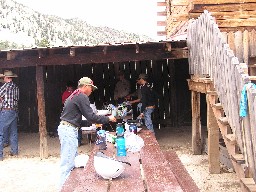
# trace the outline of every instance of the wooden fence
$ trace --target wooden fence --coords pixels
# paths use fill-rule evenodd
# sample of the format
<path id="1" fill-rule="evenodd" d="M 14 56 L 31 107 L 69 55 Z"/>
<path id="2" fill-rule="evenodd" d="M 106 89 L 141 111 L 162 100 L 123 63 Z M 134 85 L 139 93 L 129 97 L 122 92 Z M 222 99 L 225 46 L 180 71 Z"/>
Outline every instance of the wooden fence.
<path id="1" fill-rule="evenodd" d="M 256 123 L 255 119 L 256 111 L 256 90 L 250 80 L 250 77 L 246 71 L 248 71 L 247 65 L 241 62 L 247 62 L 249 57 L 255 55 L 256 42 L 254 37 L 255 31 L 248 32 L 248 31 L 236 33 L 240 36 L 239 40 L 233 41 L 232 48 L 236 47 L 237 58 L 234 52 L 227 43 L 232 41 L 225 34 L 221 33 L 212 16 L 206 10 L 199 18 L 190 22 L 188 29 L 188 36 L 187 41 L 189 52 L 190 75 L 197 75 L 212 78 L 213 80 L 215 89 L 218 95 L 219 100 L 224 110 L 225 115 L 232 130 L 235 135 L 237 143 L 245 159 L 246 163 L 250 170 L 255 181 L 256 172 L 255 170 L 256 140 L 255 136 L 256 130 Z M 244 95 L 248 98 L 248 109 L 246 110 L 247 114 L 245 117 L 240 117 L 240 110 L 241 94 L 244 88 L 247 94 Z"/>

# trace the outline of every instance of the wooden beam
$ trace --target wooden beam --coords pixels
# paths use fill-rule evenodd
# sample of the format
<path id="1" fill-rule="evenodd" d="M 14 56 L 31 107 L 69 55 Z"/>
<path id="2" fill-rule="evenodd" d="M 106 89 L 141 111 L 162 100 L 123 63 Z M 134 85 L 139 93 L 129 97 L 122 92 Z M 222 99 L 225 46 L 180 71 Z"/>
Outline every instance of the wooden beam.
<path id="1" fill-rule="evenodd" d="M 246 189 L 242 190 L 242 191 L 246 191 L 244 190 L 251 192 L 255 192 L 256 190 L 256 186 L 255 182 L 253 178 L 241 178 L 240 180 L 242 184 L 242 187 Z"/>
<path id="2" fill-rule="evenodd" d="M 194 13 L 198 12 L 203 13 L 205 9 L 206 10 L 210 12 L 230 12 L 246 10 L 247 11 L 255 11 L 256 9 L 256 5 L 255 0 L 253 3 L 249 3 L 239 4 L 240 3 L 234 4 L 230 4 L 212 5 L 204 5 L 202 4 L 198 5 L 194 5 L 194 9 L 189 12 L 194 12 Z"/>
<path id="3" fill-rule="evenodd" d="M 250 31 L 255 30 L 255 25 L 254 27 L 252 26 L 248 26 L 242 27 L 241 26 L 234 28 L 235 27 L 230 28 L 232 27 L 219 27 L 220 31 L 223 32 L 232 32 L 243 31 L 247 30 Z"/>
<path id="4" fill-rule="evenodd" d="M 163 12 L 157 12 L 157 16 L 167 16 L 167 12 L 165 11 L 161 11 Z"/>
<path id="5" fill-rule="evenodd" d="M 210 12 L 210 14 L 218 20 L 219 19 L 241 19 L 256 18 L 256 12 L 255 10 L 251 11 L 243 10 L 238 10 L 240 11 L 224 12 Z M 191 12 L 190 14 L 189 12 L 189 18 L 197 18 L 203 13 L 197 13 Z M 187 16 L 188 17 L 187 15 L 181 15 L 180 18 L 187 18 L 184 16 Z"/>
<path id="6" fill-rule="evenodd" d="M 194 155 L 198 155 L 202 154 L 202 132 L 201 128 L 200 111 L 200 93 L 195 91 L 191 91 L 191 95 L 192 113 L 192 151 Z"/>
<path id="7" fill-rule="evenodd" d="M 60 65 L 77 64 L 81 64 L 104 63 L 114 62 L 135 61 L 152 60 L 167 59 L 174 59 L 187 58 L 187 50 L 182 49 L 178 50 L 174 50 L 170 52 L 167 50 L 162 51 L 148 52 L 146 53 L 141 50 L 138 54 L 134 48 L 132 53 L 130 50 L 125 53 L 115 52 L 108 52 L 108 54 L 104 54 L 103 52 L 99 53 L 92 53 L 76 54 L 76 56 L 71 56 L 68 54 L 62 55 L 58 54 L 49 56 L 42 58 L 34 57 L 24 58 L 8 61 L 10 60 L 0 59 L 0 68 L 7 68 L 24 67 L 44 65 L 44 66 L 51 65 Z"/>
<path id="8" fill-rule="evenodd" d="M 169 16 L 171 17 L 171 18 L 170 22 L 177 21 L 178 22 L 182 21 L 186 21 L 191 18 L 195 18 L 195 19 L 199 17 L 201 14 L 202 13 L 197 13 L 193 14 L 198 16 L 193 17 L 190 17 L 190 13 L 189 15 L 186 13 L 183 14 L 177 14 Z M 171 22 L 170 24 L 172 24 Z M 168 23 L 169 25 L 169 22 Z"/>
<path id="9" fill-rule="evenodd" d="M 218 25 L 218 27 L 222 28 L 223 27 L 243 27 L 250 26 L 252 27 L 256 25 L 256 18 L 253 18 L 249 19 L 230 19 L 220 20 L 216 20 L 216 21 Z"/>
<path id="10" fill-rule="evenodd" d="M 157 34 L 157 36 L 166 36 L 167 32 L 166 34 L 166 31 L 158 31 Z"/>
<path id="11" fill-rule="evenodd" d="M 215 103 L 217 104 L 213 104 L 213 107 L 218 110 L 224 109 L 223 108 L 221 104 L 222 103 Z"/>
<path id="12" fill-rule="evenodd" d="M 163 41 L 159 42 L 137 43 L 127 43 L 110 45 L 104 44 L 105 45 L 83 46 L 78 46 L 55 48 L 45 48 L 41 50 L 36 48 L 20 50 L 0 51 L 0 68 L 5 68 L 26 67 L 44 65 L 44 66 L 51 65 L 59 65 L 82 64 L 104 63 L 115 62 L 136 61 L 151 60 L 172 59 L 176 59 L 187 58 L 188 54 L 187 45 L 185 39 L 180 41 Z M 171 44 L 172 50 L 171 52 L 167 50 L 166 46 L 167 42 Z M 14 59 L 9 60 L 8 53 L 15 55 Z"/>
<path id="13" fill-rule="evenodd" d="M 254 0 L 206 0 L 208 1 L 202 0 L 192 0 L 192 3 L 195 4 L 219 4 L 234 3 L 253 3 L 256 1 Z"/>
<path id="14" fill-rule="evenodd" d="M 43 74 L 44 74 L 42 66 L 38 66 L 37 68 L 36 66 L 36 73 L 37 91 L 38 109 L 39 125 L 40 143 L 40 157 L 41 159 L 48 158 L 48 154 L 47 135 L 46 122 L 45 107 L 44 88 L 44 79 Z"/>
<path id="15" fill-rule="evenodd" d="M 172 6 L 187 6 L 189 4 L 189 0 L 172 0 L 171 3 Z"/>
<path id="16" fill-rule="evenodd" d="M 256 76 L 249 76 L 250 81 L 251 80 L 255 80 L 254 81 L 256 80 Z"/>
<path id="17" fill-rule="evenodd" d="M 244 164 L 245 163 L 245 159 L 243 155 L 244 154 L 232 154 L 231 157 L 231 159 L 235 162 L 239 164 Z"/>
<path id="18" fill-rule="evenodd" d="M 228 118 L 226 117 L 221 117 L 217 120 L 224 125 L 229 125 L 228 120 Z"/>
<path id="19" fill-rule="evenodd" d="M 226 135 L 225 136 L 225 137 L 227 140 L 231 145 L 235 145 L 236 143 L 236 141 L 235 134 L 228 134 Z"/>
<path id="20" fill-rule="evenodd" d="M 207 93 L 209 91 L 214 91 L 214 87 L 212 82 L 209 78 L 203 79 L 201 78 L 197 80 L 192 80 L 188 79 L 187 81 L 188 81 L 189 90 L 197 91 L 198 92 L 203 93 Z"/>
<path id="21" fill-rule="evenodd" d="M 209 97 L 210 97 L 207 93 L 206 97 L 207 103 L 207 119 L 208 137 L 208 154 L 209 168 L 209 172 L 212 174 L 220 173 L 220 161 L 219 142 L 219 128 L 217 122 L 217 121 L 213 112 L 213 110 L 209 101 Z"/>
<path id="22" fill-rule="evenodd" d="M 164 6 L 166 7 L 166 2 L 157 2 L 157 6 L 161 6 L 159 7 Z"/>
<path id="23" fill-rule="evenodd" d="M 167 22 L 165 21 L 157 21 L 157 26 L 166 26 Z"/>
<path id="24" fill-rule="evenodd" d="M 188 58 L 188 50 L 186 49 L 176 49 L 178 50 L 172 49 L 172 51 L 171 52 L 174 57 L 177 58 L 181 59 L 182 58 Z"/>

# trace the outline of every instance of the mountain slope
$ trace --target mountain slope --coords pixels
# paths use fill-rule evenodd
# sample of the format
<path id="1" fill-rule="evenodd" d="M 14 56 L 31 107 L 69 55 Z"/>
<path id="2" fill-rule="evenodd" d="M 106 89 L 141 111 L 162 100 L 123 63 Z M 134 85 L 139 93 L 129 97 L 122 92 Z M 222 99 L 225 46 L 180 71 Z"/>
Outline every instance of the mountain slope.
<path id="1" fill-rule="evenodd" d="M 42 14 L 12 0 L 0 0 L 0 41 L 10 41 L 24 47 L 43 46 L 62 46 L 81 45 L 105 43 L 112 43 L 150 41 L 154 40 L 146 36 L 142 36 L 134 33 L 130 33 L 113 29 L 108 27 L 97 27 L 90 25 L 85 21 L 76 18 L 70 19 L 64 19 L 58 16 Z"/>

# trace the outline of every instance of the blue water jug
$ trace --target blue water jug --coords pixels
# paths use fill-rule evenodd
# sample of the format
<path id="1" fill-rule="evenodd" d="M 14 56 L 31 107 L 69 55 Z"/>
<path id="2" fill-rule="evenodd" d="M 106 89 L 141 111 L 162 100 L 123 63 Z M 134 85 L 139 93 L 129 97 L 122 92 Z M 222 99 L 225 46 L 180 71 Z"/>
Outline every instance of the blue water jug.
<path id="1" fill-rule="evenodd" d="M 126 156 L 126 151 L 125 138 L 122 136 L 118 136 L 116 139 L 117 156 Z"/>

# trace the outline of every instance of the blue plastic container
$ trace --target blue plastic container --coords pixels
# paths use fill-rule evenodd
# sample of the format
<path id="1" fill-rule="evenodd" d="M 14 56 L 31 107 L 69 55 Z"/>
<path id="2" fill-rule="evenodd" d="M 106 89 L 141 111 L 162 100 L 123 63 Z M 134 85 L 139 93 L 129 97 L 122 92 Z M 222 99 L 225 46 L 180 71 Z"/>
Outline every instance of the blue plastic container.
<path id="1" fill-rule="evenodd" d="M 122 124 L 120 123 L 119 122 L 116 126 L 116 136 L 123 136 L 124 134 L 124 129 Z"/>
<path id="2" fill-rule="evenodd" d="M 122 136 L 118 136 L 116 139 L 117 156 L 126 156 L 126 151 L 125 138 Z"/>

